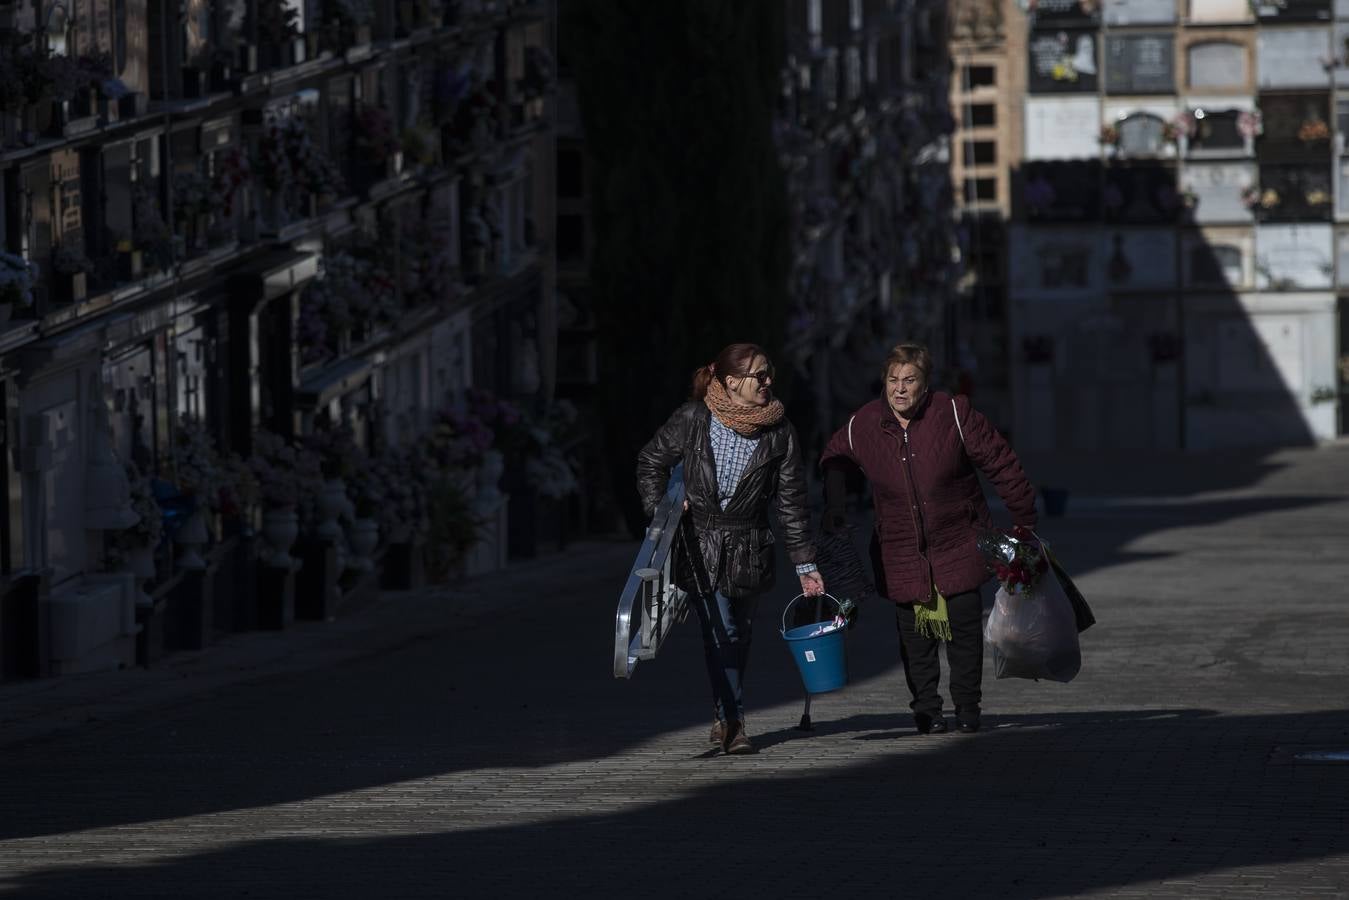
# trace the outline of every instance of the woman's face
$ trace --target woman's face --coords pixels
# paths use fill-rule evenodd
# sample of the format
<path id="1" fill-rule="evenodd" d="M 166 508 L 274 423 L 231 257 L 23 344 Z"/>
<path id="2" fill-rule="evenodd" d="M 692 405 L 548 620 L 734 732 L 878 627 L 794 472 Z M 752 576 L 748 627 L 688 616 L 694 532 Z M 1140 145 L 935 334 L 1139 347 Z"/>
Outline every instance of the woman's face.
<path id="1" fill-rule="evenodd" d="M 726 384 L 731 398 L 737 405 L 764 407 L 772 401 L 771 386 L 773 379 L 773 368 L 765 356 L 757 354 L 750 360 L 745 376 L 727 375 Z"/>
<path id="2" fill-rule="evenodd" d="M 885 390 L 887 402 L 892 411 L 899 417 L 907 420 L 915 413 L 927 390 L 926 380 L 920 370 L 912 364 L 898 364 L 891 367 L 887 375 Z"/>

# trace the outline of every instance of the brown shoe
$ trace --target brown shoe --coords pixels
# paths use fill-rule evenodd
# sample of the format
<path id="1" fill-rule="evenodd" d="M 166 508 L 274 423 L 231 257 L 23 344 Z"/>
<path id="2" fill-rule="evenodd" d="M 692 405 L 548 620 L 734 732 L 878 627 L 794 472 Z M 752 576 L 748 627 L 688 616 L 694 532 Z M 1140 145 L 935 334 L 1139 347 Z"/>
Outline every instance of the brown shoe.
<path id="1" fill-rule="evenodd" d="M 714 745 L 719 745 L 723 743 L 725 731 L 725 723 L 715 719 L 711 727 L 708 743 Z"/>
<path id="2" fill-rule="evenodd" d="M 724 753 L 730 755 L 755 753 L 755 749 L 747 735 L 744 720 L 735 720 L 727 723 L 726 733 L 723 739 L 722 745 Z"/>

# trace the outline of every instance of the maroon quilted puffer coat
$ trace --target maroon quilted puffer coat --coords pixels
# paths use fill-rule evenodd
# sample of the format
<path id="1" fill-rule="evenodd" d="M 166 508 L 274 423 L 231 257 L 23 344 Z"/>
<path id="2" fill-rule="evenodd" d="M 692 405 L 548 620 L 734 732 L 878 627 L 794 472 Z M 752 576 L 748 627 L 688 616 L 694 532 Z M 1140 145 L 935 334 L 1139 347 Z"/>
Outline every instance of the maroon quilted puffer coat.
<path id="1" fill-rule="evenodd" d="M 1011 448 L 986 418 L 972 408 L 968 398 L 934 391 L 904 429 L 882 398 L 866 404 L 831 438 L 820 460 L 826 472 L 826 504 L 841 509 L 841 478 L 829 477 L 830 471 L 857 465 L 871 483 L 875 510 L 875 531 L 872 544 L 873 561 L 878 564 L 877 589 L 899 604 L 928 599 L 933 582 L 945 597 L 976 589 L 989 577 L 975 540 L 980 529 L 993 524 L 975 470 L 983 471 L 1007 507 L 1015 525 L 1036 526 L 1035 491 Z"/>

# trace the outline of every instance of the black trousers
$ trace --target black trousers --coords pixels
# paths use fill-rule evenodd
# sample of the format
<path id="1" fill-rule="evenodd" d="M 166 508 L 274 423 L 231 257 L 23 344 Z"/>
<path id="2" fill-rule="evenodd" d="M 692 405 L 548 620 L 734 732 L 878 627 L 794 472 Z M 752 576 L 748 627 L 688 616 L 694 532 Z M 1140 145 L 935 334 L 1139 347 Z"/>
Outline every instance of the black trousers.
<path id="1" fill-rule="evenodd" d="M 982 601 L 978 591 L 971 591 L 946 598 L 953 639 L 947 643 L 947 657 L 950 669 L 949 686 L 952 704 L 957 707 L 976 707 L 980 704 L 983 660 Z M 942 699 L 938 689 L 940 675 L 939 640 L 922 636 L 916 630 L 914 610 L 912 604 L 896 604 L 896 617 L 906 681 L 913 700 L 910 705 L 915 714 L 938 716 L 942 710 Z"/>

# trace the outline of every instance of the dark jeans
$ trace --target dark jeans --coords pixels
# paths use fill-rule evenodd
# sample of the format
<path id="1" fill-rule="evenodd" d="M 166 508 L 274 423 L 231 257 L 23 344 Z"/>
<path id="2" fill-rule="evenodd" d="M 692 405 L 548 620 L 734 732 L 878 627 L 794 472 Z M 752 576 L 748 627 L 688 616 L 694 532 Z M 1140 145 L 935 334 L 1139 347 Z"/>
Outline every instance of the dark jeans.
<path id="1" fill-rule="evenodd" d="M 730 598 L 717 591 L 713 596 L 705 598 L 691 597 L 702 628 L 707 668 L 712 689 L 717 719 L 724 722 L 727 717 L 725 710 L 732 709 L 736 718 L 744 719 L 742 688 L 752 636 L 752 622 L 758 601 L 758 597 Z"/>
<path id="2" fill-rule="evenodd" d="M 947 643 L 947 657 L 950 669 L 949 689 L 953 705 L 957 707 L 976 707 L 980 704 L 983 656 L 982 603 L 978 590 L 946 598 L 953 639 Z M 902 660 L 904 664 L 906 681 L 913 699 L 910 705 L 915 714 L 938 716 L 942 710 L 942 699 L 938 691 L 940 668 L 938 649 L 941 640 L 923 637 L 916 631 L 914 609 L 911 604 L 898 604 L 896 608 Z"/>

